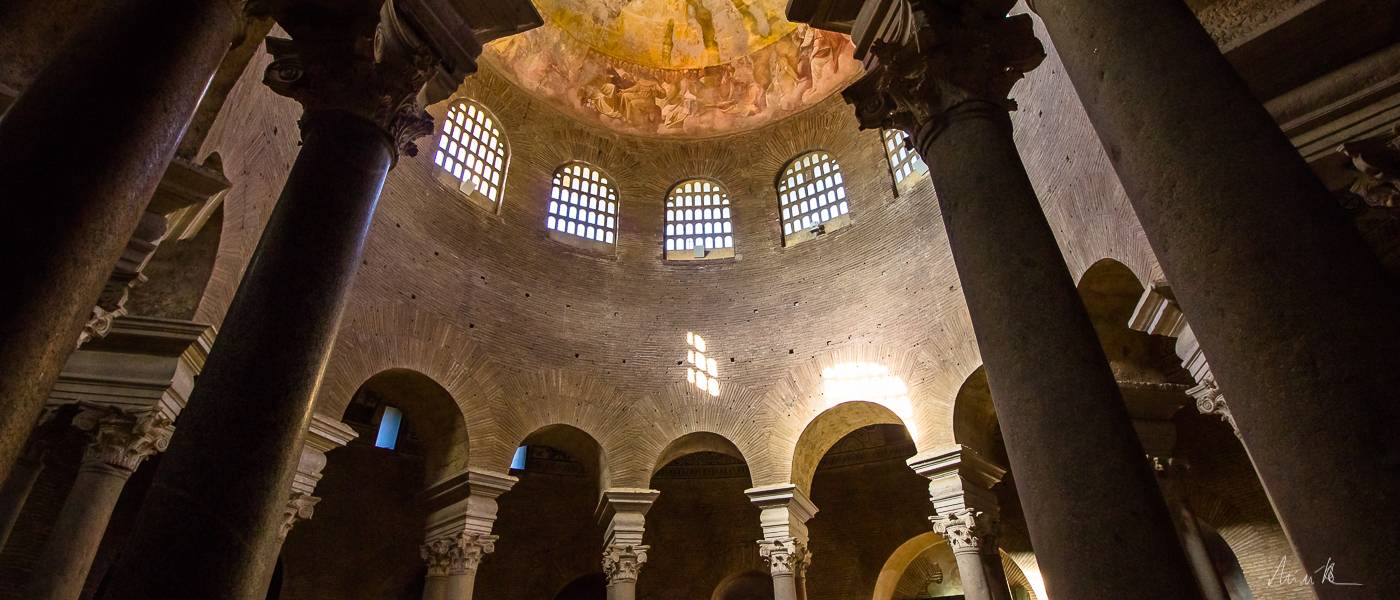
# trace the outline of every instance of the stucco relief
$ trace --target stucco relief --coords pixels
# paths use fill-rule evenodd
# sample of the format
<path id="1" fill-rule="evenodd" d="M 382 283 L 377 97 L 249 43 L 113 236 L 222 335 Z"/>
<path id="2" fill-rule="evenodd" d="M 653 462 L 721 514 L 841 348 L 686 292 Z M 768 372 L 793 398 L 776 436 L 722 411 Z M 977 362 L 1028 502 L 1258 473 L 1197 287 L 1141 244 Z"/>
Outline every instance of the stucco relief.
<path id="1" fill-rule="evenodd" d="M 787 116 L 823 100 L 859 76 L 863 69 L 852 57 L 851 41 L 844 35 L 795 25 L 790 33 L 758 49 L 725 62 L 692 68 L 660 68 L 616 57 L 583 43 L 562 29 L 548 25 L 526 34 L 503 39 L 488 46 L 486 60 L 524 89 L 549 100 L 575 116 L 630 134 L 653 136 L 704 137 L 752 129 Z"/>

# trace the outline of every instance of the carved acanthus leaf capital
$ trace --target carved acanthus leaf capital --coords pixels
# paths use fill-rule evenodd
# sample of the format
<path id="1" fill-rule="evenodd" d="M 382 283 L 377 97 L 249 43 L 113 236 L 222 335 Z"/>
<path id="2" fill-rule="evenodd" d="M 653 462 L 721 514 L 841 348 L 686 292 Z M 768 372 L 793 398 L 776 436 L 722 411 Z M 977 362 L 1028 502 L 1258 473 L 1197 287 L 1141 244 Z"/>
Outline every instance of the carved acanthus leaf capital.
<path id="1" fill-rule="evenodd" d="M 304 107 L 305 119 L 324 112 L 341 112 L 355 115 L 377 125 L 392 143 L 396 159 L 399 152 L 414 157 L 418 150 L 413 141 L 432 132 L 434 122 L 426 112 L 422 91 L 425 83 L 438 72 L 439 59 L 422 48 L 406 53 L 402 44 L 386 44 L 379 23 L 379 12 L 360 7 L 365 3 L 348 3 L 343 14 L 323 14 L 332 11 L 304 11 L 278 16 L 278 22 L 292 34 L 292 39 L 268 38 L 266 44 L 274 59 L 264 73 L 264 83 L 280 95 L 294 99 Z"/>
<path id="2" fill-rule="evenodd" d="M 984 512 L 969 509 L 965 509 L 929 518 L 934 532 L 946 539 L 954 552 L 978 552 L 988 539 L 995 537 L 997 526 L 996 520 Z"/>
<path id="3" fill-rule="evenodd" d="M 1015 110 L 1016 103 L 1008 97 L 1013 85 L 1045 59 L 1044 47 L 1034 35 L 1032 19 L 1027 15 L 1006 15 L 1013 3 L 1000 0 L 894 0 L 903 4 L 876 38 L 866 56 L 867 75 L 842 93 L 846 100 L 854 106 L 862 128 L 902 129 L 918 140 L 920 129 L 937 133 L 960 106 L 977 105 L 984 109 Z"/>
<path id="4" fill-rule="evenodd" d="M 302 492 L 293 492 L 290 497 L 284 509 L 284 518 L 279 530 L 278 540 L 285 540 L 296 524 L 302 521 L 309 520 L 314 516 L 314 507 L 322 499 L 308 493 Z"/>
<path id="5" fill-rule="evenodd" d="M 772 575 L 793 575 L 801 577 L 810 563 L 810 553 L 805 542 L 791 537 L 759 540 L 759 553 L 768 565 Z"/>
<path id="6" fill-rule="evenodd" d="M 617 582 L 635 582 L 643 565 L 647 562 L 649 546 L 645 545 L 619 544 L 610 544 L 603 550 L 602 567 L 609 584 Z"/>
<path id="7" fill-rule="evenodd" d="M 1387 136 L 1343 143 L 1337 150 L 1350 161 L 1350 173 L 1353 179 L 1347 191 L 1360 199 L 1367 206 L 1377 208 L 1400 208 L 1400 126 L 1396 126 Z"/>
<path id="8" fill-rule="evenodd" d="M 462 533 L 457 535 L 438 538 L 430 541 L 421 547 L 421 556 L 427 563 L 429 576 L 444 576 L 478 570 L 482 557 L 493 552 L 498 536 L 473 533 Z"/>
<path id="9" fill-rule="evenodd" d="M 134 472 L 145 459 L 166 449 L 174 430 L 173 422 L 166 415 L 153 411 L 134 412 L 111 406 L 91 405 L 83 407 L 73 420 L 73 425 L 79 429 L 91 433 L 93 437 L 85 452 L 84 465 L 117 469 L 128 474 Z"/>
<path id="10" fill-rule="evenodd" d="M 1198 384 L 1187 390 L 1187 393 L 1195 399 L 1198 412 L 1208 415 L 1212 414 L 1218 416 L 1230 426 L 1238 437 L 1239 431 L 1225 398 L 1211 372 L 1207 371 L 1202 374 Z"/>

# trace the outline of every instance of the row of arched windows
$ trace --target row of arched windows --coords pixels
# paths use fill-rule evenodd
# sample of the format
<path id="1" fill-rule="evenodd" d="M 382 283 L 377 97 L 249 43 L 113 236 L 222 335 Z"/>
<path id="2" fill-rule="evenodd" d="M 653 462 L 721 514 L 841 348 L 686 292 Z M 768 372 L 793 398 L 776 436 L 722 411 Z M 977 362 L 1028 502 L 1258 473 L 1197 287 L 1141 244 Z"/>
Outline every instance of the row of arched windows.
<path id="1" fill-rule="evenodd" d="M 464 98 L 450 106 L 438 139 L 434 162 L 466 194 L 493 209 L 498 209 L 509 159 L 509 148 L 498 121 L 481 104 Z M 793 245 L 849 223 L 850 207 L 841 166 L 828 152 L 811 150 L 788 163 L 776 182 L 785 245 Z M 666 196 L 665 249 L 669 259 L 716 258 L 733 256 L 734 241 L 729 194 L 718 181 L 693 177 L 677 183 Z M 616 241 L 619 198 L 615 185 L 597 168 L 576 160 L 560 167 L 553 175 L 545 226 L 554 235 L 573 240 L 611 245 Z M 918 156 L 908 148 L 904 132 L 883 130 L 882 140 L 896 186 L 928 170 Z"/>

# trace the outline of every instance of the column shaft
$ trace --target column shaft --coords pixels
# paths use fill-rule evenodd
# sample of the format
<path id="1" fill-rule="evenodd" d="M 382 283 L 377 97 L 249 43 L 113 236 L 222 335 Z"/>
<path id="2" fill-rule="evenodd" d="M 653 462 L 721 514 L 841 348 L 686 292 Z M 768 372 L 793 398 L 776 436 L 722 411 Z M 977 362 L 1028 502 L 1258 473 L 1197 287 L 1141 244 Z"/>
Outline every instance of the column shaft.
<path id="1" fill-rule="evenodd" d="M 1001 106 L 973 101 L 952 110 L 941 133 L 933 120 L 917 133 L 918 147 L 932 174 L 954 261 L 961 281 L 1012 466 L 1036 553 L 1053 594 L 1080 600 L 1129 598 L 1175 600 L 1197 597 L 1192 577 L 1108 364 L 1012 140 L 1009 117 Z"/>
<path id="2" fill-rule="evenodd" d="M 774 600 L 798 600 L 798 595 L 795 577 L 790 573 L 785 574 L 773 574 L 772 577 L 774 589 Z"/>
<path id="3" fill-rule="evenodd" d="M 36 456 L 22 456 L 0 488 L 0 549 L 3 549 L 35 484 L 44 468 L 43 456 L 41 452 Z"/>
<path id="4" fill-rule="evenodd" d="M 122 490 L 132 471 L 89 460 L 80 470 L 73 486 L 65 501 L 38 561 L 26 597 L 36 600 L 77 600 L 81 594 L 88 574 Z"/>
<path id="5" fill-rule="evenodd" d="M 8 197 L 0 205 L 0 221 L 17 225 L 0 240 L 0 260 L 15 267 L 0 302 L 0 410 L 0 479 L 4 479 L 21 450 L 103 284 L 135 228 L 168 163 L 208 81 L 235 36 L 239 22 L 231 0 L 129 0 L 98 11 L 81 33 L 76 33 L 0 119 L 0 180 L 5 182 Z"/>
<path id="6" fill-rule="evenodd" d="M 954 552 L 964 596 L 968 600 L 993 600 L 993 586 L 986 571 L 982 556 L 976 547 L 962 551 Z"/>
<path id="7" fill-rule="evenodd" d="M 609 582 L 607 586 L 607 600 L 635 600 L 636 590 L 636 584 L 635 580 L 625 581 L 620 580 Z"/>
<path id="8" fill-rule="evenodd" d="M 114 571 L 109 599 L 182 598 L 260 599 L 266 590 L 257 588 L 264 571 L 271 568 L 288 488 L 311 416 L 313 391 L 318 384 L 349 285 L 362 253 L 363 243 L 391 161 L 391 143 L 379 125 L 346 112 L 309 113 L 304 119 L 302 148 L 227 315 L 218 343 L 213 349 L 143 508 L 127 552 Z"/>
<path id="9" fill-rule="evenodd" d="M 448 596 L 447 575 L 442 575 L 430 574 L 425 577 L 424 592 L 423 590 L 422 600 L 447 600 Z"/>
<path id="10" fill-rule="evenodd" d="M 476 569 L 475 568 L 449 574 L 446 579 L 445 589 L 447 594 L 445 600 L 471 600 L 474 593 L 474 582 L 476 575 Z"/>
<path id="11" fill-rule="evenodd" d="M 1245 444 L 1288 537 L 1310 572 L 1332 563 L 1336 580 L 1364 583 L 1368 592 L 1336 585 L 1316 586 L 1320 597 L 1369 597 L 1400 586 L 1400 572 L 1390 559 L 1400 548 L 1400 513 L 1393 509 L 1400 490 L 1397 390 L 1400 386 L 1400 319 L 1395 312 L 1395 287 L 1351 223 L 1227 61 L 1183 1 L 1138 2 L 1128 12 L 1115 3 L 1086 0 L 1037 0 L 1035 4 L 1175 293 L 1209 357 Z"/>

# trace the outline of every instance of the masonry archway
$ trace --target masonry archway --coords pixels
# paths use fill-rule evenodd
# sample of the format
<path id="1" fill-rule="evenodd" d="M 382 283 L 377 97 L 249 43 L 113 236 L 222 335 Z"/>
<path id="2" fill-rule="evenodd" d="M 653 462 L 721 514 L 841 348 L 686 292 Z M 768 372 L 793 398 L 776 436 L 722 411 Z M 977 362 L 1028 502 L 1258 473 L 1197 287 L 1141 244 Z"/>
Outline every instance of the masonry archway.
<path id="1" fill-rule="evenodd" d="M 510 473 L 519 478 L 512 490 L 498 499 L 499 510 L 493 533 L 499 536 L 495 552 L 482 561 L 476 580 L 477 596 L 488 598 L 591 598 L 593 587 L 588 578 L 598 570 L 602 555 L 603 533 L 597 515 L 604 456 L 601 446 L 593 436 L 573 425 L 553 424 L 539 428 L 522 439 L 523 463 L 518 461 Z M 603 590 L 601 580 L 596 590 Z M 523 579 L 519 573 L 531 574 Z"/>
<path id="2" fill-rule="evenodd" d="M 645 541 L 651 548 L 648 562 L 637 581 L 639 598 L 706 598 L 722 584 L 724 575 L 738 571 L 760 571 L 771 599 L 772 583 L 766 573 L 755 542 L 762 537 L 758 510 L 744 493 L 753 483 L 748 466 L 735 444 L 720 435 L 708 432 L 692 432 L 671 442 L 662 453 L 648 486 L 661 493 L 648 513 Z"/>

